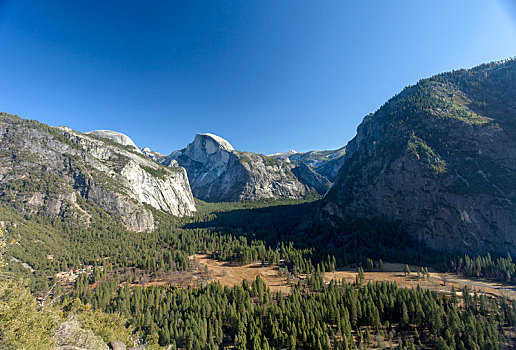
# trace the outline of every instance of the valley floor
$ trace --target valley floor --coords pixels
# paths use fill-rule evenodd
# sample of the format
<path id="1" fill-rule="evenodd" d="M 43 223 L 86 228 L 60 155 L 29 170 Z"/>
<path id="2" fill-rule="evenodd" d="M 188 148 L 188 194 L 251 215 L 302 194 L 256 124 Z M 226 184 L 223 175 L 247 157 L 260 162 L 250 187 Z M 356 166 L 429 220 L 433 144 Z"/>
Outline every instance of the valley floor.
<path id="1" fill-rule="evenodd" d="M 404 264 L 385 263 L 382 271 L 365 271 L 365 283 L 370 282 L 383 281 L 396 282 L 399 286 L 409 288 L 416 288 L 419 286 L 424 289 L 428 289 L 442 293 L 451 293 L 453 286 L 459 295 L 466 285 L 470 291 L 474 291 L 494 297 L 504 297 L 510 300 L 516 300 L 516 286 L 508 284 L 479 279 L 474 279 L 465 277 L 452 273 L 442 273 L 429 271 L 429 277 L 418 277 L 417 273 L 413 272 L 408 276 L 404 275 Z M 324 280 L 328 282 L 333 279 L 340 280 L 344 278 L 350 281 L 354 280 L 357 274 L 356 269 L 345 270 L 325 273 Z M 410 265 L 411 271 L 418 271 L 420 267 Z"/>
<path id="2" fill-rule="evenodd" d="M 148 279 L 142 278 L 138 284 L 147 286 L 158 285 L 176 285 L 184 288 L 188 286 L 199 286 L 203 284 L 216 281 L 225 286 L 241 285 L 244 279 L 252 281 L 259 275 L 269 287 L 272 293 L 279 291 L 285 294 L 289 293 L 291 289 L 287 278 L 282 272 L 281 266 L 273 265 L 262 265 L 258 262 L 245 265 L 232 264 L 228 262 L 215 260 L 204 254 L 197 254 L 190 257 L 193 267 L 192 271 L 172 271 L 156 278 Z M 413 272 L 407 277 L 404 273 L 404 265 L 395 263 L 385 263 L 382 270 L 364 271 L 364 283 L 373 282 L 394 282 L 404 288 L 415 288 L 419 287 L 450 295 L 453 286 L 459 296 L 465 285 L 470 291 L 494 297 L 504 297 L 510 300 L 516 300 L 516 286 L 509 284 L 465 277 L 452 273 L 441 273 L 430 270 L 428 276 L 424 278 Z M 350 268 L 324 273 L 324 282 L 328 283 L 332 280 L 340 280 L 345 279 L 350 283 L 355 281 L 357 274 L 357 269 Z M 411 271 L 420 271 L 420 266 L 410 265 Z M 302 274 L 299 278 L 303 279 L 306 277 Z"/>

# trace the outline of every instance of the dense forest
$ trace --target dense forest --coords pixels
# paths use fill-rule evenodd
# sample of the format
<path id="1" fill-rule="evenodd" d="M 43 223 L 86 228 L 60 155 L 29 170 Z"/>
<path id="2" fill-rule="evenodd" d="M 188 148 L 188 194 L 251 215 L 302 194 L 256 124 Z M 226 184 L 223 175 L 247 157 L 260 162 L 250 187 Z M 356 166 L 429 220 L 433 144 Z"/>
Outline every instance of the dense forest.
<path id="1" fill-rule="evenodd" d="M 19 264 L 10 264 L 11 271 L 27 276 L 31 274 L 31 284 L 33 291 L 44 294 L 52 284 L 56 273 L 69 270 L 76 270 L 85 266 L 104 266 L 112 270 L 131 268 L 143 269 L 152 274 L 188 269 L 188 256 L 197 253 L 206 253 L 217 259 L 242 264 L 258 261 L 264 264 L 278 264 L 280 260 L 292 274 L 313 273 L 317 264 L 327 271 L 349 265 L 365 265 L 368 259 L 405 262 L 423 265 L 430 265 L 447 258 L 443 255 L 429 254 L 425 246 L 414 241 L 400 230 L 384 224 L 355 224 L 354 234 L 357 239 L 329 246 L 324 239 L 310 239 L 322 235 L 314 232 L 312 227 L 299 227 L 300 220 L 313 210 L 314 202 L 293 201 L 210 204 L 199 202 L 200 211 L 196 216 L 178 219 L 157 211 L 153 213 L 159 221 L 159 227 L 151 233 L 140 233 L 130 232 L 90 201 L 79 199 L 80 205 L 92 213 L 92 226 L 71 225 L 66 220 L 39 213 L 20 215 L 17 211 L 5 206 L 0 207 L 7 231 L 19 243 L 11 248 L 10 254 L 17 259 L 26 263 L 35 270 L 33 274 Z"/>
<path id="2" fill-rule="evenodd" d="M 169 345 L 190 349 L 217 349 L 221 346 L 234 346 L 240 349 L 300 348 L 317 349 L 352 349 L 371 346 L 381 348 L 388 344 L 398 344 L 399 348 L 414 349 L 424 347 L 440 349 L 496 349 L 500 347 L 499 331 L 503 326 L 516 326 L 516 308 L 505 300 L 498 301 L 482 295 L 471 295 L 466 288 L 462 292 L 463 297 L 460 302 L 455 294 L 450 300 L 428 290 L 416 289 L 404 289 L 390 283 L 362 284 L 350 284 L 345 281 L 334 281 L 325 286 L 315 273 L 313 282 L 297 286 L 289 295 L 273 294 L 259 277 L 250 284 L 244 281 L 243 285 L 230 288 L 213 283 L 198 289 L 186 290 L 173 287 L 119 288 L 116 283 L 107 282 L 83 295 L 83 300 L 97 308 L 124 315 L 136 329 L 142 333 L 149 344 Z"/>
<path id="3" fill-rule="evenodd" d="M 516 282 L 516 278 L 515 274 L 516 270 L 516 264 L 514 263 L 510 254 L 505 257 L 499 257 L 495 260 L 493 260 L 490 254 L 482 256 L 471 257 L 467 255 L 451 260 L 448 267 L 453 271 L 459 274 L 470 277 L 477 277 L 491 279 L 499 281 L 512 282 Z"/>

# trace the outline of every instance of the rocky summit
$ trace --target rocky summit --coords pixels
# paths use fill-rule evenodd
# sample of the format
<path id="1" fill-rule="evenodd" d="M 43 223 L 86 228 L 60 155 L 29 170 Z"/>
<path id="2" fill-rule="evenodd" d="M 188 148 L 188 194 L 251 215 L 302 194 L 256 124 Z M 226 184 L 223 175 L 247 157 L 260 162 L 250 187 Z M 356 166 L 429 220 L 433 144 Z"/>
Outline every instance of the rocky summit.
<path id="1" fill-rule="evenodd" d="M 14 207 L 19 211 L 25 213 L 45 213 L 49 215 L 61 217 L 73 223 L 89 225 L 91 216 L 88 210 L 88 202 L 97 205 L 125 225 L 127 229 L 134 231 L 147 231 L 155 228 L 153 213 L 146 205 L 177 216 L 190 215 L 196 210 L 185 169 L 177 166 L 167 167 L 157 164 L 142 154 L 128 136 L 112 131 L 96 131 L 84 134 L 65 127 L 54 128 L 32 120 L 26 120 L 3 113 L 0 117 L 0 184 L 1 202 Z"/>
<path id="2" fill-rule="evenodd" d="M 301 198 L 324 186 L 317 183 L 302 182 L 292 171 L 295 166 L 287 162 L 259 154 L 236 151 L 229 142 L 218 136 L 207 133 L 197 134 L 193 142 L 184 149 L 174 152 L 165 160 L 164 164 L 174 166 L 178 164 L 186 169 L 194 197 L 211 202 L 257 200 L 265 198 Z M 307 181 L 313 178 L 306 177 Z"/>
<path id="3" fill-rule="evenodd" d="M 516 60 L 487 64 L 468 70 L 461 70 L 438 75 L 407 88 L 390 100 L 375 113 L 366 117 L 358 128 L 357 134 L 348 144 L 338 179 L 324 200 L 322 206 L 323 217 L 337 228 L 357 218 L 379 219 L 400 223 L 405 230 L 431 247 L 447 251 L 516 253 Z"/>
<path id="4" fill-rule="evenodd" d="M 133 150 L 137 152 L 141 153 L 141 151 L 136 145 L 130 137 L 122 133 L 116 131 L 108 130 L 95 130 L 93 131 L 88 132 L 85 134 L 92 135 L 93 135 L 108 139 L 118 143 L 122 145 L 123 146 L 129 146 Z"/>

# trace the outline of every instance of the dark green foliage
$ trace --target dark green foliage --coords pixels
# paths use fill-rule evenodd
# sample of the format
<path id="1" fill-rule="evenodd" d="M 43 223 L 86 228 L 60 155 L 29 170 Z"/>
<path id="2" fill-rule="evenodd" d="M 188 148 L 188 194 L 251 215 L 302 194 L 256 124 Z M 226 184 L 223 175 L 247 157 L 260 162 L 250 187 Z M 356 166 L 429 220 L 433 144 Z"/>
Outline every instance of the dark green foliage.
<path id="1" fill-rule="evenodd" d="M 188 349 L 203 348 L 232 344 L 239 348 L 259 347 L 284 348 L 300 347 L 305 348 L 354 348 L 362 337 L 364 342 L 369 342 L 371 332 L 376 334 L 396 324 L 401 335 L 407 332 L 416 334 L 418 339 L 436 348 L 462 343 L 469 349 L 498 349 L 500 345 L 497 325 L 515 325 L 516 310 L 504 300 L 498 302 L 483 296 L 474 298 L 465 296 L 465 308 L 458 308 L 434 292 L 417 289 L 404 289 L 389 283 L 378 283 L 361 286 L 332 282 L 328 285 L 314 285 L 307 290 L 303 287 L 296 287 L 291 294 L 285 296 L 280 293 L 272 295 L 259 276 L 250 286 L 223 287 L 215 282 L 199 289 L 187 290 L 172 287 L 124 288 L 98 289 L 85 295 L 83 299 L 111 312 L 116 312 L 128 317 L 132 325 L 147 336 L 157 335 L 160 345 L 174 344 Z"/>
<path id="2" fill-rule="evenodd" d="M 380 220 L 355 220 L 339 223 L 338 229 L 321 224 L 317 221 L 307 224 L 306 219 L 310 217 L 320 204 L 319 201 L 308 202 L 296 201 L 275 201 L 265 200 L 260 202 L 238 203 L 198 203 L 199 213 L 192 218 L 184 219 L 186 229 L 210 227 L 235 236 L 243 236 L 264 242 L 267 247 L 276 248 L 279 242 L 292 242 L 296 249 L 303 250 L 305 257 L 310 259 L 315 263 L 326 261 L 328 256 L 334 256 L 336 260 L 334 267 L 340 267 L 352 264 L 367 264 L 367 258 L 381 259 L 423 265 L 433 265 L 447 261 L 451 256 L 431 250 L 425 244 L 414 239 L 398 225 Z"/>
<path id="3" fill-rule="evenodd" d="M 479 277 L 509 282 L 516 282 L 516 264 L 514 263 L 510 254 L 505 257 L 500 257 L 495 260 L 492 259 L 490 253 L 485 256 L 479 256 L 472 258 L 467 255 L 450 261 L 449 268 L 456 273 L 471 277 Z"/>

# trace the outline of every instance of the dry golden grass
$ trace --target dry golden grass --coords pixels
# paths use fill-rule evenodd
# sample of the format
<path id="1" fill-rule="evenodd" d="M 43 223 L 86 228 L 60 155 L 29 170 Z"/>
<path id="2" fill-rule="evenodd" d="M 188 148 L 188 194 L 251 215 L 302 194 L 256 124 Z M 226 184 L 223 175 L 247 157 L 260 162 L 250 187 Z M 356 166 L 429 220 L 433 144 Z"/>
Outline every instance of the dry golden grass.
<path id="1" fill-rule="evenodd" d="M 216 260 L 205 254 L 197 254 L 190 257 L 193 271 L 174 271 L 152 278 L 144 274 L 139 278 L 139 282 L 131 285 L 151 286 L 174 285 L 184 289 L 189 286 L 197 287 L 206 283 L 217 281 L 225 286 L 241 285 L 245 278 L 251 283 L 257 276 L 261 277 L 273 292 L 281 291 L 285 294 L 290 293 L 291 288 L 285 277 L 280 274 L 279 267 L 274 265 L 262 265 L 258 263 L 254 263 L 242 266 Z M 404 264 L 386 263 L 381 271 L 366 271 L 364 283 L 381 281 L 397 283 L 400 287 L 429 289 L 441 293 L 450 294 L 452 287 L 460 294 L 465 285 L 472 291 L 495 297 L 505 297 L 510 300 L 516 300 L 516 286 L 502 283 L 467 278 L 454 274 L 445 274 L 430 270 L 428 277 L 418 276 L 417 272 L 412 272 L 409 277 L 404 275 Z M 357 269 L 348 269 L 324 273 L 324 279 L 327 284 L 332 280 L 340 280 L 345 279 L 349 282 L 354 282 L 357 275 Z M 411 271 L 418 271 L 421 267 L 415 266 L 410 266 Z M 302 278 L 307 276 L 298 276 Z"/>
<path id="2" fill-rule="evenodd" d="M 241 285 L 244 279 L 246 279 L 251 283 L 259 275 L 269 287 L 272 292 L 280 291 L 284 293 L 290 293 L 290 288 L 286 279 L 280 275 L 278 266 L 274 266 L 270 265 L 264 266 L 258 263 L 254 263 L 242 266 L 232 265 L 226 262 L 219 261 L 212 259 L 207 255 L 195 255 L 195 258 L 199 265 L 207 266 L 209 271 L 208 276 L 208 282 L 217 281 L 226 286 Z"/>
<path id="3" fill-rule="evenodd" d="M 400 264 L 385 263 L 383 271 L 375 271 L 365 272 L 365 279 L 364 283 L 380 281 L 392 282 L 396 282 L 399 286 L 407 288 L 417 288 L 418 285 L 422 288 L 444 293 L 450 293 L 453 285 L 457 292 L 461 292 L 464 286 L 468 286 L 469 290 L 488 295 L 488 296 L 505 297 L 511 300 L 516 300 L 516 287 L 512 285 L 489 281 L 472 279 L 449 273 L 440 273 L 433 271 L 429 271 L 429 277 L 418 277 L 417 272 L 411 272 L 410 276 L 405 276 L 404 271 L 404 265 Z M 345 270 L 325 273 L 324 280 L 328 282 L 333 279 L 340 280 L 344 278 L 350 282 L 355 280 L 357 274 L 357 270 Z M 416 271 L 420 268 L 416 266 L 410 266 L 411 271 Z"/>

